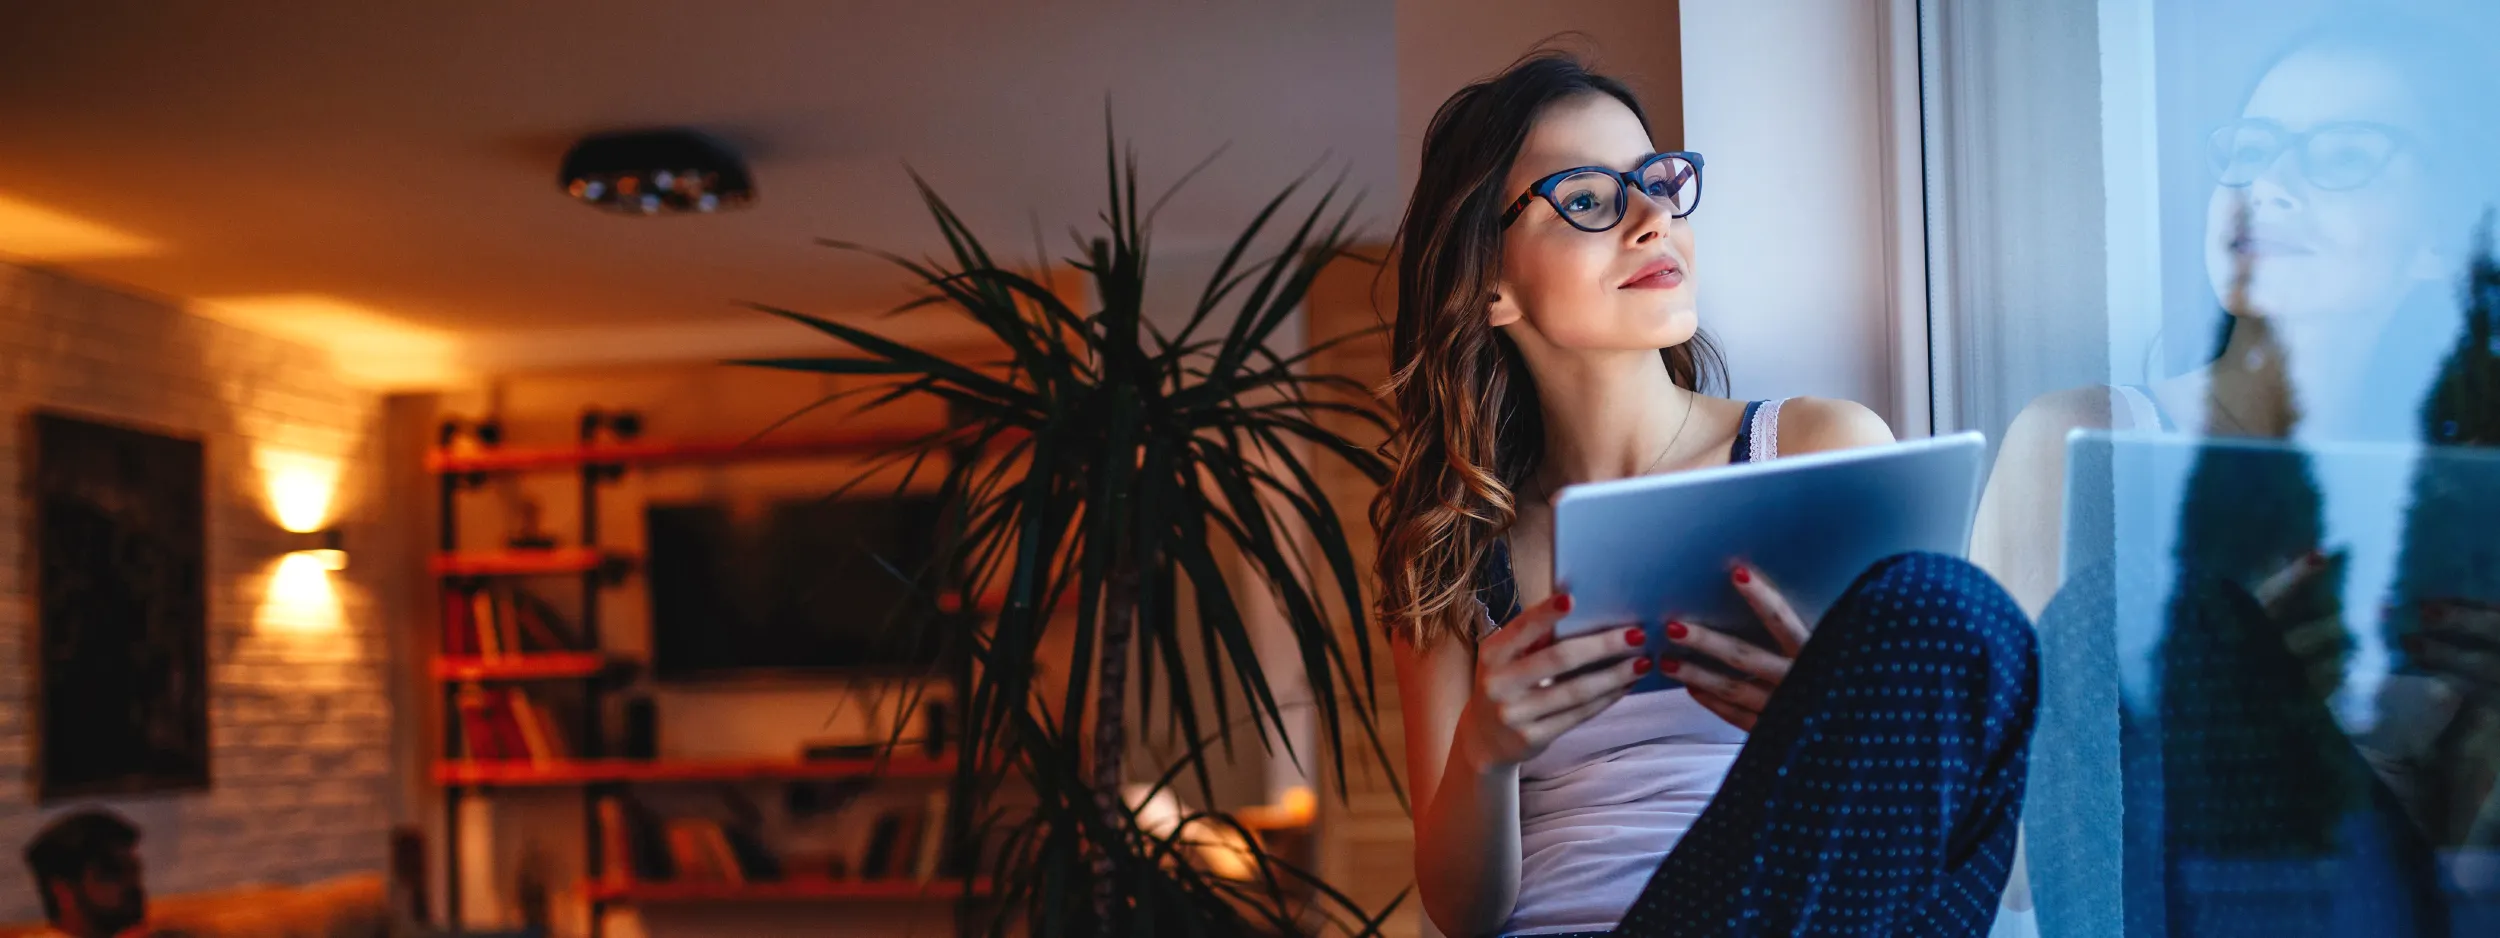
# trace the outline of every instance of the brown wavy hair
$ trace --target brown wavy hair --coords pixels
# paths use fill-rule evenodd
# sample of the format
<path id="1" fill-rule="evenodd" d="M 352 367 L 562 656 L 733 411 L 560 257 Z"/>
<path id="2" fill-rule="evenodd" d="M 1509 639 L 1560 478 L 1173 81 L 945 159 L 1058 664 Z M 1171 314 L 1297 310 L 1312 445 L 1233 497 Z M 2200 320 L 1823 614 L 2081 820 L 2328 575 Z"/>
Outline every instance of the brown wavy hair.
<path id="1" fill-rule="evenodd" d="M 1379 618 L 1391 634 L 1425 646 L 1447 635 L 1471 635 L 1476 606 L 1470 597 L 1497 541 L 1517 517 L 1514 496 L 1543 459 L 1544 429 L 1536 388 L 1513 342 L 1487 323 L 1493 285 L 1498 278 L 1502 239 L 1499 214 L 1516 194 L 1502 188 L 1535 119 L 1555 102 L 1590 94 L 1607 94 L 1627 106 L 1648 130 L 1647 114 L 1623 82 L 1598 74 L 1566 51 L 1534 52 L 1495 77 L 1465 86 L 1439 107 L 1426 132 L 1418 178 L 1396 236 L 1397 287 L 1391 375 L 1383 393 L 1391 400 L 1398 425 L 1380 452 L 1396 468 L 1369 508 L 1379 545 L 1375 560 Z M 1696 392 L 1715 382 L 1723 369 L 1710 340 L 1698 333 L 1688 342 L 1660 350 L 1674 383 Z"/>

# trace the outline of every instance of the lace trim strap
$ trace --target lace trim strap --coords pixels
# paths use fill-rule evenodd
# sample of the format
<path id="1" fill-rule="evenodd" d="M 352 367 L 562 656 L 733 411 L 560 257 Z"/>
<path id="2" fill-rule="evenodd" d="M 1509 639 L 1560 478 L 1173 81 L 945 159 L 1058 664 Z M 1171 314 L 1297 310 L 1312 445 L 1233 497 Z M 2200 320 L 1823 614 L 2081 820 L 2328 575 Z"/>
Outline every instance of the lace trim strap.
<path id="1" fill-rule="evenodd" d="M 1749 443 L 1748 462 L 1760 462 L 1778 458 L 1778 420 L 1781 407 L 1785 402 L 1784 398 L 1766 401 L 1754 410 L 1751 423 L 1748 429 Z"/>

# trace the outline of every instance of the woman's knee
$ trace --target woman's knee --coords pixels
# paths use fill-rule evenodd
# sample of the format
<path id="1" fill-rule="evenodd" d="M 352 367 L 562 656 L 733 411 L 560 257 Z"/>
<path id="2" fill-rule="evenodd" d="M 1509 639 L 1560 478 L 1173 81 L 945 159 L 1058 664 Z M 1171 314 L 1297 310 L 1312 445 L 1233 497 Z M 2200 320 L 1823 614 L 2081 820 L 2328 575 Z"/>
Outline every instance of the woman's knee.
<path id="1" fill-rule="evenodd" d="M 1986 572 L 1960 558 L 1929 552 L 1911 552 L 1891 556 L 1874 564 L 1846 591 L 1817 629 L 1818 637 L 1828 629 L 1862 640 L 1933 639 L 1965 641 L 1976 639 L 1983 654 L 2020 660 L 2028 671 L 2037 657 L 2037 641 L 2031 624 L 2017 602 Z"/>

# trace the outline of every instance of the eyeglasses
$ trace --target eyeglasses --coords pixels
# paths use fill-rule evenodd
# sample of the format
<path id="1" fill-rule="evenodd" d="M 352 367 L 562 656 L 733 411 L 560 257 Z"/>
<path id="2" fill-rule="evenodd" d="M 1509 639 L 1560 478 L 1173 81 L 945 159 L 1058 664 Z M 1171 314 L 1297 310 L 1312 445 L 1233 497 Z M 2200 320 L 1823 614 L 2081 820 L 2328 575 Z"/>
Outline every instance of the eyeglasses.
<path id="1" fill-rule="evenodd" d="M 2355 189 L 2372 182 L 2408 141 L 2402 130 L 2370 122 L 2341 122 L 2324 124 L 2296 133 L 2269 119 L 2244 119 L 2221 126 L 2208 137 L 2210 165 L 2221 185 L 2234 188 L 2248 186 L 2269 169 L 2287 150 L 2297 150 L 2301 173 L 2312 188 L 2334 191 Z"/>
<path id="2" fill-rule="evenodd" d="M 1696 152 L 1681 151 L 1653 154 L 1632 172 L 1620 172 L 1604 167 L 1582 167 L 1569 169 L 1541 178 L 1509 206 L 1501 221 L 1506 230 L 1533 201 L 1541 197 L 1570 225 L 1585 232 L 1604 232 L 1618 225 L 1628 212 L 1627 184 L 1671 210 L 1673 218 L 1685 218 L 1697 208 L 1701 191 L 1702 156 Z"/>

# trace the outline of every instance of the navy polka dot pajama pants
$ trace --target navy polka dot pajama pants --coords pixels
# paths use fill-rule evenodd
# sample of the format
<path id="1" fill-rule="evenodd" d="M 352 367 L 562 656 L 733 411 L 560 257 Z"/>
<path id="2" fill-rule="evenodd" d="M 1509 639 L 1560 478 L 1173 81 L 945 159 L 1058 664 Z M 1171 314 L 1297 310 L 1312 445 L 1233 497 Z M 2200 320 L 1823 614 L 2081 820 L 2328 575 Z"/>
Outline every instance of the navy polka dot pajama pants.
<path id="1" fill-rule="evenodd" d="M 2038 688 L 2038 661 L 2034 633 L 2019 608 L 1990 577 L 1962 560 L 1932 554 L 1904 554 L 1871 567 L 1828 611 L 1756 725 L 1714 800 L 1664 861 L 1613 934 L 1620 936 L 1979 936 L 1990 930 L 2013 857 Z"/>

